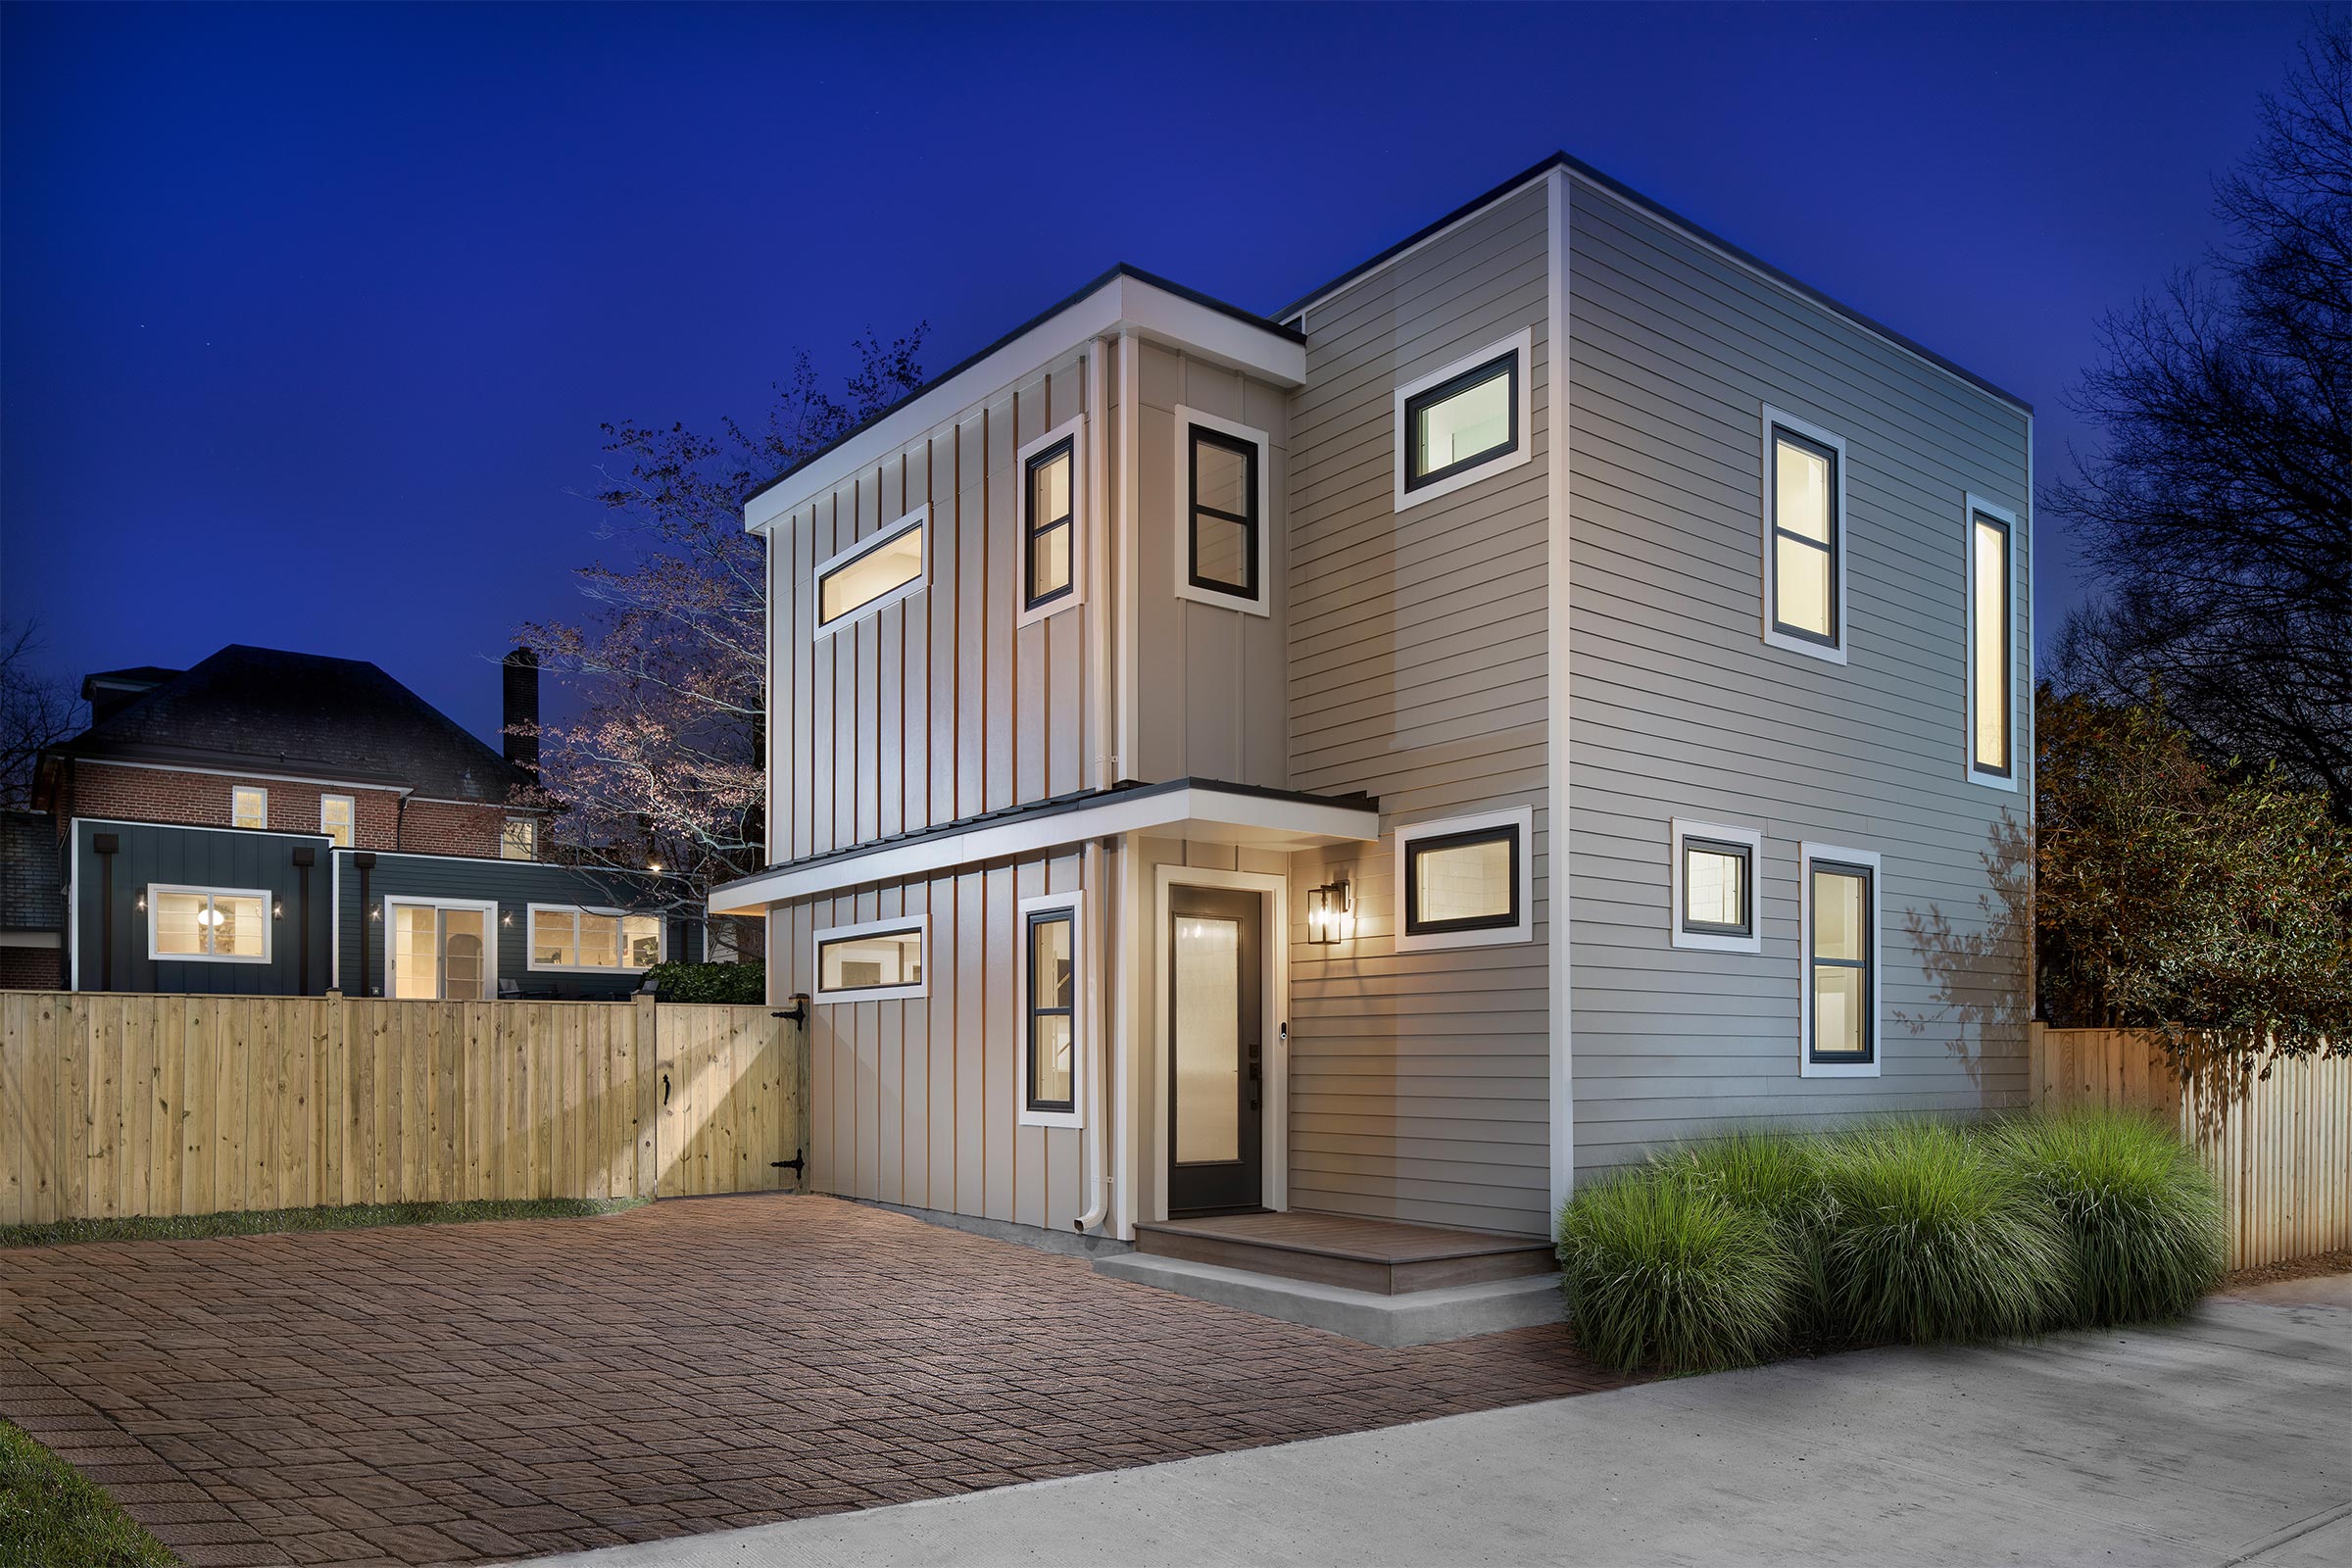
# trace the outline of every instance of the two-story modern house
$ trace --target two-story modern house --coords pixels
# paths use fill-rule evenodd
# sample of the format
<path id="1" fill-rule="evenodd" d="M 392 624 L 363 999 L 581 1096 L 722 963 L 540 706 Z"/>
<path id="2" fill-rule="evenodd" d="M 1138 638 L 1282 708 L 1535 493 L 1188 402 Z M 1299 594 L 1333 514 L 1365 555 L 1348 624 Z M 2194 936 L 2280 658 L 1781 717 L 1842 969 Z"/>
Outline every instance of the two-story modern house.
<path id="1" fill-rule="evenodd" d="M 2018 855 L 2031 824 L 2031 407 L 1566 156 L 1557 156 L 1266 317 L 1118 267 L 747 499 L 771 560 L 771 868 L 720 891 L 712 906 L 769 913 L 773 996 L 810 996 L 814 1188 L 949 1216 L 1130 1239 L 1172 1252 L 1188 1218 L 1259 1211 L 1421 1224 L 1542 1242 L 1575 1178 L 1732 1122 L 1809 1127 L 1871 1112 L 1965 1112 L 2023 1102 L 2030 978 Z"/>
<path id="2" fill-rule="evenodd" d="M 700 957 L 703 906 L 676 878 L 557 862 L 530 789 L 537 760 L 538 668 L 526 653 L 509 657 L 502 673 L 506 746 L 494 750 L 370 662 L 231 645 L 184 671 L 145 666 L 90 675 L 82 686 L 92 723 L 40 760 L 32 796 L 42 818 L 13 812 L 1 840 L 14 923 L 46 906 L 57 936 L 37 947 L 20 932 L 3 984 L 106 991 L 319 996 L 329 990 L 408 999 L 589 998 L 627 995 L 664 957 Z"/>

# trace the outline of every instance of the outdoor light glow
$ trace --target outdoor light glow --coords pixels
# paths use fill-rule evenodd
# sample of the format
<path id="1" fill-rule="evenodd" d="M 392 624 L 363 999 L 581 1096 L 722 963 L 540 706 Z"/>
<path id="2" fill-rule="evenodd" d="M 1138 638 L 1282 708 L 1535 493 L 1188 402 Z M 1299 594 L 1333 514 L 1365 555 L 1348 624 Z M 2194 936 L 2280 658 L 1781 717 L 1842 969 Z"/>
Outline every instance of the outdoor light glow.
<path id="1" fill-rule="evenodd" d="M 1308 940 L 1311 945 L 1333 945 L 1352 940 L 1353 920 L 1350 884 L 1343 877 L 1331 883 L 1311 889 L 1308 899 Z"/>

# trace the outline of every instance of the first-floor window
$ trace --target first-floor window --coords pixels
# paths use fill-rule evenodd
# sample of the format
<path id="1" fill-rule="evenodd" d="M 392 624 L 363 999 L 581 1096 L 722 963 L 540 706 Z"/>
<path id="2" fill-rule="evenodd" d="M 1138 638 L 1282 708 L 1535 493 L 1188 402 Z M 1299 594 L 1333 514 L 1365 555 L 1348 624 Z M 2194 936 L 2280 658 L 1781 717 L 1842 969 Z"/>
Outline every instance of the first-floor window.
<path id="1" fill-rule="evenodd" d="M 1397 829 L 1397 878 L 1402 905 L 1396 939 L 1398 951 L 1530 940 L 1532 936 L 1532 812 L 1524 808 Z"/>
<path id="2" fill-rule="evenodd" d="M 814 937 L 815 997 L 818 1002 L 919 997 L 926 993 L 924 953 L 928 928 L 926 915 L 819 930 Z"/>
<path id="3" fill-rule="evenodd" d="M 1805 1061 L 1808 1070 L 1876 1071 L 1877 936 L 1879 858 L 1868 853 L 1807 845 L 1803 855 L 1803 929 Z"/>
<path id="4" fill-rule="evenodd" d="M 1673 945 L 1677 947 L 1752 953 L 1760 951 L 1756 910 L 1756 878 L 1761 837 L 1755 830 L 1677 820 L 1672 823 L 1674 906 Z"/>
<path id="5" fill-rule="evenodd" d="M 232 827 L 265 830 L 268 826 L 268 792 L 266 788 L 251 786 L 232 786 Z"/>
<path id="6" fill-rule="evenodd" d="M 662 961 L 662 923 L 660 916 L 587 907 L 532 905 L 530 908 L 529 967 L 534 969 L 643 970 Z"/>
<path id="7" fill-rule="evenodd" d="M 494 909 L 484 905 L 440 905 L 388 901 L 390 919 L 389 994 L 399 1000 L 490 1001 L 495 989 Z"/>
<path id="8" fill-rule="evenodd" d="M 1019 905 L 1020 971 L 1018 990 L 1020 1044 L 1018 1120 L 1029 1125 L 1079 1126 L 1081 1014 L 1080 982 L 1083 956 L 1080 929 L 1081 894 L 1064 892 L 1026 899 Z"/>
<path id="9" fill-rule="evenodd" d="M 150 885 L 147 896 L 151 958 L 267 963 L 270 957 L 271 897 L 267 891 Z"/>

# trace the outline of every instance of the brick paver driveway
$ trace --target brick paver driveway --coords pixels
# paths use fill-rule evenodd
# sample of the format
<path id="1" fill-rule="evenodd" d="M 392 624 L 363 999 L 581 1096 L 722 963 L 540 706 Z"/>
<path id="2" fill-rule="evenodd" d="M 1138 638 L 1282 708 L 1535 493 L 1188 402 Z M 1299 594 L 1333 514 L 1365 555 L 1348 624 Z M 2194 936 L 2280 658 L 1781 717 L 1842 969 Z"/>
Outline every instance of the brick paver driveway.
<path id="1" fill-rule="evenodd" d="M 1557 1328 L 1515 1331 L 1450 1345 L 1391 1351 L 1098 1276 L 1084 1263 L 822 1198 L 767 1197 L 667 1202 L 606 1218 L 0 1251 L 0 1410 L 80 1466 L 191 1563 L 435 1562 L 517 1556 L 831 1511 L 1366 1428 L 1617 1385 L 1569 1349 Z"/>

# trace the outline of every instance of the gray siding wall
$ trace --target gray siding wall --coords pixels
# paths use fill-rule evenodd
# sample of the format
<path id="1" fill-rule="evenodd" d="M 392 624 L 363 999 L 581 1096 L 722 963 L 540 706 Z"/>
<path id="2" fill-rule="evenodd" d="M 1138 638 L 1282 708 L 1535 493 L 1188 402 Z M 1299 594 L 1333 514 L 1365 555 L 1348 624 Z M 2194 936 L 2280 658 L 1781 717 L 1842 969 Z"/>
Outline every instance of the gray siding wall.
<path id="1" fill-rule="evenodd" d="M 1291 786 L 1379 795 L 1388 837 L 1364 850 L 1298 855 L 1292 864 L 1291 1203 L 1297 1207 L 1520 1232 L 1546 1231 L 1548 820 L 1545 772 L 1548 395 L 1546 204 L 1539 183 L 1357 283 L 1306 317 L 1308 380 L 1291 408 L 1289 716 Z M 1395 825 L 1522 806 L 1535 808 L 1535 941 L 1399 956 L 1392 857 Z M 1397 513 L 1393 496 L 1396 388 L 1532 326 L 1532 462 Z M 1303 945 L 1305 892 L 1341 872 L 1355 886 L 1358 939 L 1337 949 Z"/>
<path id="2" fill-rule="evenodd" d="M 1701 1133 L 1736 1117 L 1800 1126 L 1895 1107 L 1957 1112 L 2021 1102 L 2027 1089 L 2023 828 L 2031 797 L 1964 782 L 1965 640 L 1964 494 L 1972 491 L 2029 515 L 2028 416 L 1817 307 L 1803 303 L 1606 195 L 1571 181 L 1570 253 L 1573 1046 L 1577 1165 L 1587 1169 L 1632 1160 L 1650 1143 Z M 1762 643 L 1760 569 L 1761 408 L 1768 405 L 1838 433 L 1847 441 L 1848 663 L 1840 667 Z M 1881 1078 L 1800 1078 L 1797 846 L 1807 839 L 1883 853 Z M 1670 819 L 1679 815 L 1760 830 L 1761 956 L 1677 951 L 1670 946 Z M 2014 662 L 2021 705 L 2031 669 L 2031 625 L 2020 608 Z M 2020 708 L 2019 754 L 2030 764 L 2030 733 Z M 2030 561 L 2030 527 L 2021 523 L 2018 554 Z"/>

